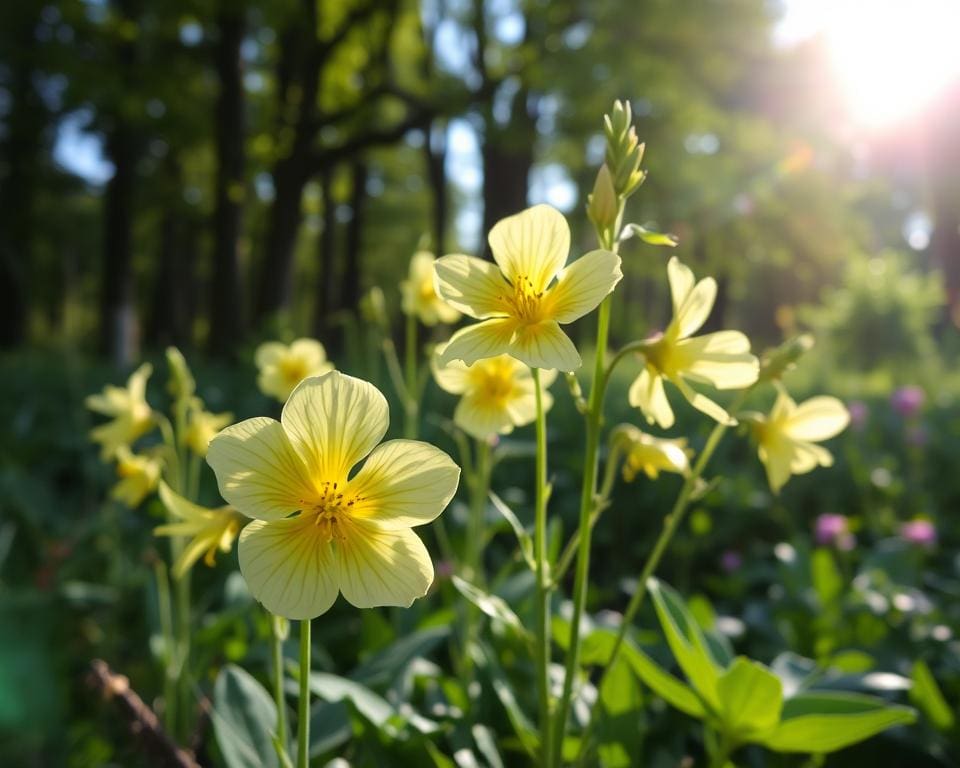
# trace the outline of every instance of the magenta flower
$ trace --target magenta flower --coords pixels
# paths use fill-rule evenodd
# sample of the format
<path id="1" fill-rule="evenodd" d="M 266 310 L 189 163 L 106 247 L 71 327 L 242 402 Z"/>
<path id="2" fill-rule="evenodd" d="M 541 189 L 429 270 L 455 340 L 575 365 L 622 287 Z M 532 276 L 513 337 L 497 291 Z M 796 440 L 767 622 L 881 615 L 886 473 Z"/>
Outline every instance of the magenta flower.
<path id="1" fill-rule="evenodd" d="M 720 563 L 721 569 L 728 574 L 737 571 L 742 567 L 743 561 L 742 555 L 737 550 L 728 549 L 721 554 Z"/>
<path id="2" fill-rule="evenodd" d="M 915 385 L 900 387 L 892 393 L 890 400 L 891 405 L 896 412 L 902 417 L 906 419 L 912 418 L 918 415 L 924 405 L 925 399 L 925 393 L 923 389 Z"/>
<path id="3" fill-rule="evenodd" d="M 931 547 L 935 545 L 937 540 L 937 531 L 932 521 L 922 518 L 917 518 L 903 524 L 900 529 L 900 537 L 906 542 L 920 546 L 927 547 Z"/>
<path id="4" fill-rule="evenodd" d="M 842 551 L 850 551 L 856 546 L 856 540 L 850 529 L 849 519 L 844 515 L 827 513 L 817 517 L 814 528 L 814 536 L 816 543 L 820 546 L 830 546 Z"/>

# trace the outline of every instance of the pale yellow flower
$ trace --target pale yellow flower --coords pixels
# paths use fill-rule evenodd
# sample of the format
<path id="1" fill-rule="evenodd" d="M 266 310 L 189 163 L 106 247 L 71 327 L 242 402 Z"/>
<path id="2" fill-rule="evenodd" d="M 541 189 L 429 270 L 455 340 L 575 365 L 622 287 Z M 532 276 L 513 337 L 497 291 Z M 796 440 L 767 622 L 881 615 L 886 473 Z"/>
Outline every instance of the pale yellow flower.
<path id="1" fill-rule="evenodd" d="M 437 260 L 435 267 L 437 292 L 453 307 L 482 322 L 471 325 L 456 332 L 444 350 L 441 363 L 459 359 L 469 365 L 481 359 L 507 354 L 532 367 L 572 372 L 581 366 L 581 358 L 573 343 L 559 326 L 576 320 L 596 308 L 621 279 L 620 258 L 610 251 L 593 250 L 565 267 L 570 248 L 570 231 L 564 216 L 548 205 L 538 205 L 498 222 L 489 233 L 489 242 L 496 264 L 466 255 L 450 255 Z"/>
<path id="2" fill-rule="evenodd" d="M 187 537 L 191 539 L 183 549 L 173 567 L 173 573 L 176 579 L 182 578 L 202 556 L 208 567 L 214 566 L 216 551 L 229 552 L 245 520 L 232 507 L 206 508 L 189 501 L 176 493 L 161 481 L 159 488 L 159 495 L 168 512 L 180 521 L 160 526 L 154 529 L 154 535 Z"/>
<path id="3" fill-rule="evenodd" d="M 408 278 L 401 282 L 402 310 L 407 315 L 415 315 L 424 325 L 433 326 L 439 322 L 452 323 L 460 319 L 460 313 L 441 298 L 436 292 L 434 282 L 435 271 L 434 266 L 436 261 L 432 253 L 425 251 L 417 251 L 410 262 Z"/>
<path id="4" fill-rule="evenodd" d="M 442 348 L 438 349 L 432 361 L 434 377 L 440 387 L 451 394 L 462 395 L 454 414 L 454 422 L 470 435 L 479 439 L 487 439 L 497 434 L 506 435 L 516 427 L 532 423 L 536 417 L 536 390 L 531 370 L 528 366 L 506 354 L 480 360 L 468 366 L 458 359 L 441 366 L 439 359 Z M 555 369 L 541 372 L 542 401 L 545 412 L 552 404 L 552 397 L 546 389 L 557 378 Z"/>
<path id="5" fill-rule="evenodd" d="M 131 445 L 154 426 L 152 410 L 146 400 L 146 383 L 152 372 L 152 367 L 148 362 L 138 368 L 129 378 L 126 387 L 106 385 L 100 394 L 90 395 L 85 400 L 86 407 L 92 411 L 110 417 L 110 421 L 91 430 L 90 438 L 101 445 L 101 457 L 106 461 L 115 456 L 120 446 Z"/>
<path id="6" fill-rule="evenodd" d="M 736 331 L 721 331 L 696 337 L 692 336 L 705 322 L 714 304 L 717 286 L 715 281 L 708 277 L 696 283 L 691 270 L 674 257 L 667 264 L 674 317 L 665 332 L 647 345 L 643 352 L 645 359 L 644 370 L 631 386 L 629 393 L 630 404 L 641 409 L 648 422 L 668 428 L 674 424 L 674 414 L 665 393 L 664 380 L 672 382 L 695 408 L 722 423 L 734 423 L 722 407 L 690 386 L 689 382 L 704 383 L 721 390 L 743 389 L 753 384 L 758 378 L 759 366 L 757 358 L 750 353 L 750 341 L 744 334 Z"/>
<path id="7" fill-rule="evenodd" d="M 807 473 L 819 466 L 827 467 L 832 465 L 833 457 L 829 451 L 815 443 L 830 439 L 845 429 L 850 419 L 848 411 L 841 401 L 834 397 L 818 396 L 797 405 L 785 390 L 781 389 L 770 413 L 766 416 L 755 417 L 753 421 L 753 431 L 758 443 L 759 456 L 765 467 L 771 488 L 777 494 L 792 475 Z"/>
<path id="8" fill-rule="evenodd" d="M 210 442 L 216 434 L 233 420 L 233 414 L 228 412 L 216 414 L 203 410 L 202 405 L 198 404 L 191 413 L 188 427 L 186 431 L 185 439 L 188 446 L 197 456 L 205 456 Z"/>
<path id="9" fill-rule="evenodd" d="M 327 360 L 325 348 L 316 340 L 305 338 L 294 340 L 289 346 L 278 342 L 267 342 L 260 345 L 255 352 L 255 362 L 259 370 L 258 385 L 263 393 L 284 403 L 296 386 L 307 377 L 316 376 L 333 370 L 334 366 Z"/>
<path id="10" fill-rule="evenodd" d="M 222 497 L 253 521 L 242 530 L 239 547 L 239 565 L 253 595 L 272 613 L 291 619 L 309 619 L 328 611 L 340 591 L 355 607 L 406 606 L 425 594 L 433 580 L 433 566 L 422 540 L 410 529 L 434 521 L 456 493 L 460 470 L 444 452 L 424 442 L 394 439 L 379 445 L 389 425 L 386 398 L 370 383 L 335 372 L 304 380 L 285 403 L 280 421 L 255 417 L 226 428 L 212 440 L 206 459 L 216 474 Z M 355 474 L 350 470 L 366 456 L 366 461 Z"/>
<path id="11" fill-rule="evenodd" d="M 111 497 L 125 504 L 132 509 L 138 507 L 145 497 L 155 490 L 160 479 L 163 463 L 161 459 L 147 454 L 133 454 L 127 446 L 121 444 L 115 452 L 117 477 L 121 478 L 111 491 Z"/>
<path id="12" fill-rule="evenodd" d="M 661 471 L 671 472 L 683 475 L 688 474 L 690 469 L 689 459 L 690 453 L 685 439 L 663 439 L 643 432 L 632 425 L 623 425 L 619 427 L 625 450 L 625 457 L 622 471 L 624 479 L 628 482 L 633 481 L 638 473 L 642 471 L 651 479 L 657 479 Z"/>

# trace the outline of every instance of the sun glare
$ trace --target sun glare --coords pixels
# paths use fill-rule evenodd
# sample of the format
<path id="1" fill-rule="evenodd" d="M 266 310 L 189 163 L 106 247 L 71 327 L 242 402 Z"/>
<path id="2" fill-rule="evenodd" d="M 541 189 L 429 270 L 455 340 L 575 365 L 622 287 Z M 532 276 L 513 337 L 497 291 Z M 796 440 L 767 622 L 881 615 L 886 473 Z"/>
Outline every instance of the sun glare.
<path id="1" fill-rule="evenodd" d="M 960 74 L 960 45 L 956 39 L 960 26 L 960 0 L 871 0 L 838 0 L 827 9 L 824 30 L 834 69 L 853 118 L 864 126 L 882 128 L 912 116 L 932 103 Z"/>

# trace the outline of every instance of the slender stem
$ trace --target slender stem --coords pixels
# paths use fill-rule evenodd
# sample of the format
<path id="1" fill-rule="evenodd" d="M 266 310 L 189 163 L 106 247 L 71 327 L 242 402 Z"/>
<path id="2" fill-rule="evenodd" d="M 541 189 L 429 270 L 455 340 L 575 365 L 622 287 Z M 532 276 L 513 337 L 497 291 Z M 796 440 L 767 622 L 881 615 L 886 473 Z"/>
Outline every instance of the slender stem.
<path id="1" fill-rule="evenodd" d="M 276 616 L 270 615 L 271 625 L 274 695 L 277 712 L 277 740 L 282 750 L 286 751 L 288 746 L 287 741 L 287 720 L 284 690 L 283 649 L 284 637 L 278 622 L 287 621 Z"/>
<path id="2" fill-rule="evenodd" d="M 174 664 L 175 642 L 168 573 L 165 563 L 159 557 L 154 564 L 154 574 L 156 582 L 159 620 L 164 643 L 164 719 L 167 730 L 172 733 L 176 730 L 177 702 L 176 676 Z"/>
<path id="3" fill-rule="evenodd" d="M 616 665 L 627 633 L 637 612 L 642 606 L 647 590 L 647 583 L 657 568 L 667 548 L 686 514 L 691 496 L 701 476 L 729 425 L 717 422 L 710 434 L 690 473 L 685 480 L 671 511 L 664 520 L 662 530 L 642 570 L 634 593 L 621 621 L 611 654 L 604 668 L 597 690 L 601 689 L 610 671 Z M 581 740 L 578 762 L 582 765 L 589 745 L 591 731 L 596 718 L 592 710 Z M 729 409 L 731 417 L 738 412 L 752 388 L 741 391 Z"/>
<path id="4" fill-rule="evenodd" d="M 180 714 L 182 726 L 178 732 L 180 736 L 186 737 L 190 728 L 190 701 L 191 693 L 189 683 L 189 665 L 191 645 L 191 575 L 189 570 L 175 581 L 174 601 L 177 613 L 177 678 L 180 695 Z"/>
<path id="5" fill-rule="evenodd" d="M 574 599 L 570 627 L 570 636 L 566 659 L 564 684 L 554 729 L 554 753 L 559 760 L 573 693 L 573 685 L 579 666 L 580 640 L 580 624 L 585 608 L 587 594 L 592 533 L 596 504 L 598 457 L 605 386 L 605 368 L 611 310 L 611 296 L 608 295 L 599 306 L 597 338 L 593 379 L 588 402 L 589 408 L 586 423 L 586 444 L 584 452 L 584 473 L 581 491 L 579 523 L 577 533 L 579 537 L 574 585 Z"/>
<path id="6" fill-rule="evenodd" d="M 415 439 L 417 435 L 419 405 L 417 395 L 417 323 L 416 316 L 412 313 L 406 316 L 405 361 L 405 385 L 406 395 L 404 404 L 405 412 L 405 427 L 404 434 L 407 439 Z"/>
<path id="7" fill-rule="evenodd" d="M 311 667 L 311 624 L 309 619 L 300 621 L 299 693 L 298 708 L 298 737 L 297 768 L 308 768 L 309 756 L 310 702 L 309 678 Z"/>
<path id="8" fill-rule="evenodd" d="M 471 486 L 471 504 L 464 555 L 464 563 L 469 579 L 480 587 L 484 583 L 482 561 L 484 521 L 488 499 L 490 480 L 490 443 L 485 440 L 476 440 L 476 459 Z"/>
<path id="9" fill-rule="evenodd" d="M 537 587 L 536 594 L 536 661 L 538 677 L 538 695 L 542 767 L 549 768 L 552 764 L 551 718 L 549 694 L 550 637 L 550 615 L 548 580 L 546 513 L 547 489 L 547 460 L 546 427 L 539 368 L 532 371 L 535 385 L 536 414 L 535 529 L 534 543 Z"/>
<path id="10" fill-rule="evenodd" d="M 735 748 L 735 744 L 731 738 L 726 734 L 722 734 L 716 751 L 712 754 L 710 762 L 710 768 L 725 768 L 729 759 L 730 755 Z"/>

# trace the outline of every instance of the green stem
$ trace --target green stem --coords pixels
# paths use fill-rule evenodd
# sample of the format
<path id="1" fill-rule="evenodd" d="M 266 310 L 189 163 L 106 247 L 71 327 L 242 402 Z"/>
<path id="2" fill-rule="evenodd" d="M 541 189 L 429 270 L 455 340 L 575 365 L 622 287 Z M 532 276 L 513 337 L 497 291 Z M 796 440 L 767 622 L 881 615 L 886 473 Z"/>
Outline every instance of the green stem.
<path id="1" fill-rule="evenodd" d="M 642 570 L 634 593 L 621 621 L 612 652 L 607 662 L 597 687 L 600 691 L 610 671 L 617 663 L 628 630 L 636 614 L 642 606 L 647 590 L 647 582 L 654 573 L 671 541 L 683 520 L 688 509 L 690 498 L 701 476 L 729 425 L 724 423 L 716 423 L 690 474 L 686 478 L 673 507 L 663 522 L 663 528 Z M 578 763 L 583 764 L 596 716 L 592 710 L 581 741 Z M 740 392 L 729 410 L 731 417 L 737 413 L 753 387 Z"/>
<path id="2" fill-rule="evenodd" d="M 405 361 L 405 423 L 404 436 L 408 439 L 416 439 L 417 435 L 419 403 L 417 397 L 417 323 L 416 316 L 412 313 L 406 316 Z"/>
<path id="3" fill-rule="evenodd" d="M 181 704 L 180 713 L 182 724 L 181 728 L 178 732 L 181 737 L 187 737 L 191 725 L 190 720 L 190 701 L 191 693 L 189 683 L 189 666 L 191 643 L 191 575 L 188 569 L 175 583 L 174 599 L 177 613 L 177 682 Z"/>
<path id="4" fill-rule="evenodd" d="M 164 719 L 167 730 L 171 733 L 176 731 L 177 700 L 177 691 L 174 658 L 175 648 L 175 642 L 168 573 L 166 566 L 162 560 L 158 558 L 154 564 L 154 572 L 156 583 L 159 619 L 161 631 L 164 641 Z"/>
<path id="5" fill-rule="evenodd" d="M 309 678 L 311 667 L 311 624 L 309 619 L 300 621 L 299 693 L 298 708 L 298 737 L 297 768 L 308 768 L 309 756 L 310 702 Z"/>
<path id="6" fill-rule="evenodd" d="M 271 632 L 272 642 L 274 698 L 277 711 L 277 740 L 281 748 L 285 753 L 287 749 L 287 720 L 284 690 L 283 648 L 284 638 L 278 623 L 286 620 L 271 614 Z"/>
<path id="7" fill-rule="evenodd" d="M 586 424 L 586 444 L 584 452 L 584 474 L 581 492 L 579 522 L 577 532 L 579 538 L 574 585 L 574 599 L 570 627 L 570 636 L 566 659 L 564 683 L 553 733 L 554 741 L 553 753 L 559 760 L 573 693 L 573 685 L 579 666 L 580 644 L 580 625 L 586 603 L 593 524 L 596 518 L 594 511 L 597 507 L 597 479 L 598 457 L 605 386 L 605 368 L 611 310 L 611 296 L 607 296 L 600 305 L 598 317 L 597 342 L 592 386 L 588 402 L 589 407 Z"/>
<path id="8" fill-rule="evenodd" d="M 536 661 L 538 677 L 538 695 L 542 764 L 546 768 L 552 765 L 551 717 L 549 698 L 550 632 L 550 615 L 548 580 L 546 513 L 547 491 L 547 460 L 546 427 L 539 368 L 532 369 L 535 388 L 536 412 L 535 528 L 534 543 L 537 587 L 536 592 Z"/>
<path id="9" fill-rule="evenodd" d="M 479 587 L 483 587 L 485 580 L 483 561 L 484 522 L 488 499 L 491 466 L 489 441 L 477 439 L 476 444 L 476 463 L 471 467 L 464 465 L 469 472 L 468 481 L 470 492 L 470 509 L 463 547 L 461 551 L 461 565 L 466 579 Z M 477 635 L 479 626 L 479 610 L 472 602 L 465 605 L 462 654 L 464 678 L 471 679 L 473 673 L 472 656 L 469 651 L 469 647 Z"/>
<path id="10" fill-rule="evenodd" d="M 735 744 L 731 738 L 726 734 L 722 734 L 719 745 L 715 752 L 711 755 L 710 768 L 725 768 L 728 762 L 730 755 L 735 748 Z"/>

